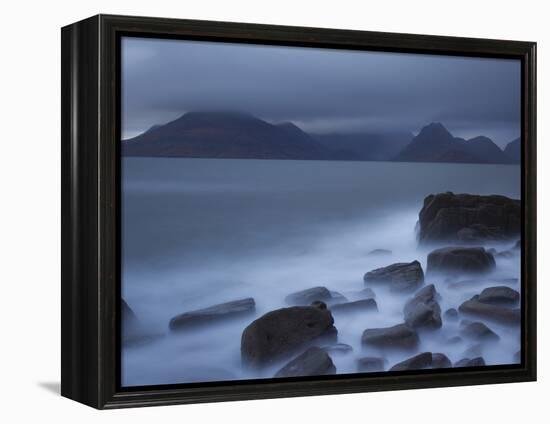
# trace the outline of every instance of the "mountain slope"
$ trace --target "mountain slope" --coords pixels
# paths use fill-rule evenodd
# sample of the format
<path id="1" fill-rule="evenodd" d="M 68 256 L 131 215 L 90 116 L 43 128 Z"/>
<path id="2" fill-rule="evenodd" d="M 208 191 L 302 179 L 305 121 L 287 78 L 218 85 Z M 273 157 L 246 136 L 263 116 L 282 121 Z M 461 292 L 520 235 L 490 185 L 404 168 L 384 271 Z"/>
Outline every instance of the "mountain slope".
<path id="1" fill-rule="evenodd" d="M 514 163 L 520 163 L 521 159 L 521 138 L 517 138 L 506 145 L 504 152 Z"/>

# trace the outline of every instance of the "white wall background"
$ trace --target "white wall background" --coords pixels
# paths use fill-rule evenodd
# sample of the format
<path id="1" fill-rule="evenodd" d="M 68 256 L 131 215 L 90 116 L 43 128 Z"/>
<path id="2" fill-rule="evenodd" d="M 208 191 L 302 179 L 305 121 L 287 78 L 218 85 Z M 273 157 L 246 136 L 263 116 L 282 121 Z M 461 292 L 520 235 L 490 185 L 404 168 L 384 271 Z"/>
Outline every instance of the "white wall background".
<path id="1" fill-rule="evenodd" d="M 0 243 L 1 255 L 0 354 L 0 421 L 7 423 L 33 421 L 88 423 L 93 422 L 172 423 L 214 422 L 265 423 L 297 422 L 336 423 L 396 421 L 431 423 L 519 423 L 523 421 L 542 422 L 548 415 L 549 371 L 548 358 L 549 308 L 548 289 L 549 189 L 550 170 L 543 165 L 550 159 L 548 138 L 550 53 L 550 36 L 547 5 L 541 0 L 507 1 L 462 0 L 451 2 L 421 0 L 411 1 L 362 1 L 340 0 L 336 2 L 281 0 L 269 2 L 241 0 L 217 1 L 213 0 L 175 1 L 154 0 L 32 1 L 4 1 L 2 9 L 0 64 L 1 146 L 0 167 L 2 190 Z M 58 393 L 60 366 L 60 159 L 60 27 L 100 12 L 104 13 L 326 27 L 352 29 L 538 41 L 539 240 L 539 382 L 503 385 L 424 390 L 149 408 L 100 412 L 60 397 Z"/>

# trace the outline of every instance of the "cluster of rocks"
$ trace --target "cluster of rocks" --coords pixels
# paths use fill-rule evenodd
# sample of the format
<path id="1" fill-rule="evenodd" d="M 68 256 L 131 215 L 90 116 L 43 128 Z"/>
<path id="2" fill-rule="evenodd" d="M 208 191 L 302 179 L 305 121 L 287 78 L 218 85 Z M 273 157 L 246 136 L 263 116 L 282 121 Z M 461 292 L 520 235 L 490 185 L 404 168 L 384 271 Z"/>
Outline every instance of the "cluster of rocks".
<path id="1" fill-rule="evenodd" d="M 316 286 L 287 295 L 284 300 L 287 306 L 266 313 L 255 319 L 243 330 L 241 338 L 241 357 L 243 366 L 249 368 L 263 368 L 285 363 L 273 377 L 291 377 L 335 374 L 337 370 L 331 356 L 348 354 L 354 350 L 350 345 L 338 342 L 338 333 L 334 318 L 346 314 L 358 314 L 377 313 L 378 307 L 373 288 L 386 287 L 391 293 L 401 293 L 410 296 L 403 306 L 403 322 L 389 327 L 365 329 L 361 336 L 361 346 L 381 351 L 399 351 L 413 353 L 418 350 L 422 334 L 439 330 L 444 320 L 457 321 L 464 315 L 475 320 L 461 320 L 458 333 L 446 341 L 450 345 L 466 340 L 477 343 L 464 353 L 462 359 L 453 364 L 444 353 L 421 352 L 390 366 L 384 357 L 368 356 L 357 359 L 358 372 L 402 371 L 456 367 L 477 367 L 485 364 L 479 347 L 486 343 L 496 342 L 501 338 L 483 320 L 513 325 L 520 323 L 519 292 L 503 285 L 487 288 L 463 303 L 442 313 L 440 304 L 441 298 L 434 284 L 424 285 L 426 277 L 431 280 L 448 275 L 469 276 L 472 280 L 462 280 L 461 284 L 474 284 L 496 269 L 495 257 L 499 253 L 480 246 L 455 246 L 456 242 L 488 240 L 499 240 L 516 236 L 519 232 L 519 202 L 500 196 L 477 196 L 444 193 L 427 196 L 419 216 L 419 242 L 449 242 L 448 246 L 436 249 L 428 254 L 426 274 L 419 261 L 393 263 L 366 272 L 363 277 L 365 288 L 353 295 L 355 300 L 350 300 L 340 293 L 323 286 Z M 207 308 L 185 312 L 172 318 L 169 323 L 170 331 L 180 332 L 257 314 L 254 298 L 245 298 L 211 306 Z M 123 300 L 122 313 L 129 325 L 136 322 L 135 314 Z M 392 256 L 392 251 L 377 248 L 368 255 L 382 257 Z M 517 255 L 519 241 L 510 251 Z"/>

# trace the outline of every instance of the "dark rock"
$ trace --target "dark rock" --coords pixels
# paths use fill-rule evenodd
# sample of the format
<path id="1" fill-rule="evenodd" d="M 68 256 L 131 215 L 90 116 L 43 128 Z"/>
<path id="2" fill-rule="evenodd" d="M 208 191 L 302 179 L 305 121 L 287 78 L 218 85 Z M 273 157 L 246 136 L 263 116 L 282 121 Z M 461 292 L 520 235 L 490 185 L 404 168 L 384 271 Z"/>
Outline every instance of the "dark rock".
<path id="1" fill-rule="evenodd" d="M 426 196 L 424 204 L 419 214 L 419 242 L 474 242 L 490 240 L 500 240 L 514 238 L 521 233 L 521 201 L 497 195 L 484 196 L 465 194 L 456 194 L 449 192 Z"/>
<path id="2" fill-rule="evenodd" d="M 368 329 L 363 332 L 362 339 L 363 344 L 381 348 L 392 349 L 412 349 L 416 348 L 419 342 L 419 338 L 417 332 L 413 329 L 404 324 L 400 324 L 391 327 L 383 328 Z"/>
<path id="3" fill-rule="evenodd" d="M 445 311 L 444 316 L 446 319 L 450 321 L 454 321 L 458 320 L 458 311 L 454 308 L 450 308 Z"/>
<path id="4" fill-rule="evenodd" d="M 244 316 L 255 313 L 255 302 L 253 298 L 247 298 L 215 305 L 207 308 L 186 312 L 176 316 L 170 320 L 169 326 L 172 331 L 178 330 L 185 330 L 206 324 L 224 322 L 230 319 Z"/>
<path id="5" fill-rule="evenodd" d="M 372 299 L 376 298 L 376 294 L 375 293 L 371 288 L 367 287 L 362 290 L 358 292 L 356 292 L 357 297 L 359 297 L 363 299 L 368 299 L 372 298 Z"/>
<path id="6" fill-rule="evenodd" d="M 464 326 L 461 330 L 461 334 L 466 337 L 474 340 L 481 341 L 496 341 L 501 338 L 487 326 L 481 322 L 474 322 Z"/>
<path id="7" fill-rule="evenodd" d="M 479 302 L 479 296 L 477 295 L 460 305 L 459 310 L 460 312 L 502 323 L 509 324 L 518 324 L 521 320 L 521 311 L 518 309 L 512 309 L 498 305 L 495 305 Z"/>
<path id="8" fill-rule="evenodd" d="M 331 311 L 336 314 L 348 313 L 361 312 L 378 311 L 377 302 L 373 299 L 364 299 L 356 301 L 341 303 L 331 306 Z"/>
<path id="9" fill-rule="evenodd" d="M 496 264 L 493 256 L 482 247 L 447 247 L 434 250 L 428 255 L 427 268 L 427 273 L 445 273 L 450 272 L 464 274 L 483 274 L 494 270 Z"/>
<path id="10" fill-rule="evenodd" d="M 322 310 L 326 310 L 327 308 L 327 304 L 321 301 L 315 301 L 311 303 L 311 306 L 315 307 Z"/>
<path id="11" fill-rule="evenodd" d="M 391 291 L 410 291 L 415 289 L 424 282 L 424 274 L 420 263 L 416 260 L 409 263 L 397 263 L 370 271 L 365 274 L 364 279 L 365 283 L 375 284 L 379 283 L 380 284 L 388 285 Z"/>
<path id="12" fill-rule="evenodd" d="M 483 358 L 481 357 L 477 357 L 472 359 L 466 358 L 460 360 L 454 364 L 454 367 L 476 367 L 485 366 L 486 364 Z"/>
<path id="13" fill-rule="evenodd" d="M 312 304 L 312 302 L 316 301 L 320 301 L 324 302 L 328 304 L 333 303 L 337 301 L 346 301 L 345 297 L 340 294 L 336 292 L 332 292 L 325 287 L 318 286 L 293 293 L 285 297 L 285 302 L 291 305 L 304 306 Z"/>
<path id="14" fill-rule="evenodd" d="M 336 374 L 336 368 L 330 356 L 323 350 L 317 347 L 311 347 L 303 353 L 289 362 L 275 374 L 276 378 L 287 377 L 310 376 Z"/>
<path id="15" fill-rule="evenodd" d="M 441 310 L 440 306 L 436 300 L 437 293 L 433 284 L 431 284 L 418 291 L 413 298 L 407 302 L 404 308 L 404 318 L 407 325 L 414 328 L 425 328 L 436 329 L 442 327 Z"/>
<path id="16" fill-rule="evenodd" d="M 383 249 L 374 249 L 367 254 L 370 256 L 387 256 L 392 254 L 392 252 L 391 250 Z"/>
<path id="17" fill-rule="evenodd" d="M 244 364 L 251 366 L 260 366 L 268 364 L 293 354 L 317 340 L 326 340 L 331 342 L 336 340 L 337 330 L 333 325 L 334 321 L 332 315 L 329 310 L 311 306 L 284 308 L 272 311 L 260 317 L 247 326 L 243 332 L 241 340 L 241 356 Z"/>
<path id="18" fill-rule="evenodd" d="M 424 352 L 407 359 L 395 365 L 388 370 L 391 371 L 403 371 L 423 369 L 430 368 L 432 364 L 433 357 L 431 352 Z"/>
<path id="19" fill-rule="evenodd" d="M 447 368 L 451 368 L 452 364 L 448 357 L 442 353 L 433 353 L 432 356 L 432 368 L 434 369 Z"/>
<path id="20" fill-rule="evenodd" d="M 377 357 L 365 357 L 357 359 L 357 368 L 358 372 L 373 372 L 384 371 L 386 362 L 385 359 Z"/>
<path id="21" fill-rule="evenodd" d="M 342 343 L 338 343 L 336 344 L 324 346 L 322 348 L 323 350 L 330 354 L 347 354 L 353 351 L 353 349 L 350 345 Z"/>
<path id="22" fill-rule="evenodd" d="M 517 291 L 513 289 L 506 286 L 496 286 L 484 289 L 480 294 L 478 300 L 479 302 L 491 304 L 508 304 L 512 305 L 517 303 L 519 301 L 520 295 Z"/>

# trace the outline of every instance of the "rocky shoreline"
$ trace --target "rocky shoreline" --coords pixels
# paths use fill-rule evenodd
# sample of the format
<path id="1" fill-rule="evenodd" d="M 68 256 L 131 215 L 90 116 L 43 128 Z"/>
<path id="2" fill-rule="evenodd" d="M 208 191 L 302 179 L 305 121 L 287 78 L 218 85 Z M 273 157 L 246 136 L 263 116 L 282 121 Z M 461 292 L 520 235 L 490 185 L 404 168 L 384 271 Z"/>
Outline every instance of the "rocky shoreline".
<path id="1" fill-rule="evenodd" d="M 367 350 L 368 355 L 359 355 L 356 360 L 356 372 L 398 372 L 414 370 L 485 366 L 486 361 L 482 354 L 484 346 L 499 343 L 500 337 L 493 325 L 518 327 L 521 321 L 520 292 L 506 285 L 497 284 L 485 288 L 498 268 L 498 258 L 519 257 L 519 201 L 500 196 L 481 196 L 465 194 L 442 193 L 427 196 L 419 214 L 418 245 L 434 247 L 426 256 L 409 262 L 390 262 L 392 252 L 386 249 L 377 249 L 367 254 L 388 260 L 386 265 L 370 270 L 358 278 L 357 290 L 352 297 L 319 285 L 287 294 L 278 308 L 258 316 L 255 298 L 238 299 L 201 309 L 184 312 L 172 318 L 169 323 L 170 334 L 181 334 L 237 319 L 250 320 L 241 332 L 240 355 L 243 369 L 279 369 L 271 376 L 276 378 L 324 375 L 339 373 L 334 360 L 335 355 L 357 355 L 353 348 L 339 339 L 338 324 L 342 317 L 351 317 L 364 323 L 364 330 L 356 336 L 362 348 Z M 376 327 L 369 324 L 370 319 L 383 306 L 376 295 L 385 289 L 402 301 L 402 320 L 386 327 Z M 440 351 L 420 351 L 424 338 L 439 333 L 445 322 L 458 322 L 457 331 L 441 345 Z M 459 290 L 480 288 L 472 298 L 441 311 L 442 295 L 437 287 Z M 444 348 L 465 340 L 472 344 L 462 355 L 461 359 L 452 363 Z M 135 334 L 139 319 L 123 299 L 123 318 Z M 510 249 L 499 252 L 488 246 L 495 240 L 509 244 Z M 391 351 L 406 354 L 406 359 L 396 361 L 387 357 Z M 511 277 L 508 282 L 515 285 L 518 281 Z M 424 270 L 421 262 L 427 263 Z"/>

